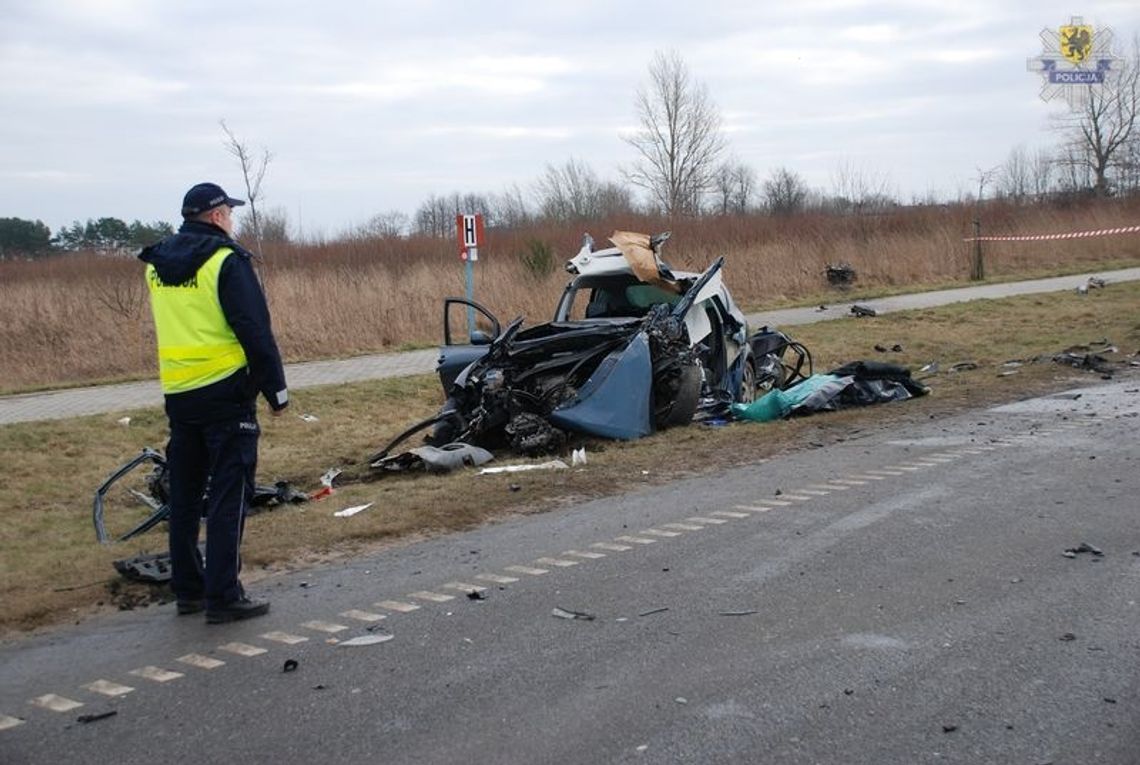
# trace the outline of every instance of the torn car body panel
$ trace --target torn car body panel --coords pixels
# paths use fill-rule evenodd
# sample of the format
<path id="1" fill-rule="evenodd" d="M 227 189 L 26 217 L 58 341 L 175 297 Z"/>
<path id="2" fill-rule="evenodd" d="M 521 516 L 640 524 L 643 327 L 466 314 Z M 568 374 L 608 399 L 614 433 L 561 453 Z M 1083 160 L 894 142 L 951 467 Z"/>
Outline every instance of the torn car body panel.
<path id="1" fill-rule="evenodd" d="M 561 450 L 569 433 L 627 440 L 645 437 L 659 428 L 689 423 L 703 402 L 752 401 L 757 385 L 757 370 L 746 318 L 734 302 L 723 281 L 724 258 L 720 258 L 701 273 L 675 272 L 660 259 L 660 249 L 669 234 L 647 235 L 616 231 L 612 240 L 618 247 L 595 251 L 590 237 L 565 267 L 574 276 L 564 290 L 552 320 L 524 328 L 520 317 L 499 330 L 499 322 L 481 305 L 459 298 L 445 299 L 444 338 L 437 369 L 447 400 L 439 413 L 405 431 L 369 461 L 376 468 L 398 444 L 415 433 L 431 428 L 428 444 L 470 443 L 492 449 L 506 445 L 523 454 L 536 455 Z M 452 330 L 451 311 L 464 306 L 468 309 L 468 336 L 463 343 Z M 480 322 L 493 336 L 470 326 Z"/>
<path id="2" fill-rule="evenodd" d="M 621 440 L 631 440 L 647 436 L 653 432 L 649 397 L 652 387 L 652 365 L 649 343 L 644 333 L 637 333 L 626 347 L 610 352 L 602 361 L 572 399 L 560 403 L 550 414 L 548 419 L 554 424 L 565 429 Z"/>

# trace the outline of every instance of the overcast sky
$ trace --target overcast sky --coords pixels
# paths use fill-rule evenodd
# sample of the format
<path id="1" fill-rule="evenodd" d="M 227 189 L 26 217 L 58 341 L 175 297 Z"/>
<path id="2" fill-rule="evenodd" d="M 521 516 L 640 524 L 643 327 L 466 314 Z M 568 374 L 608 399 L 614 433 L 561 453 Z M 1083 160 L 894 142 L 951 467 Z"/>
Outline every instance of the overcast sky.
<path id="1" fill-rule="evenodd" d="M 498 193 L 515 183 L 526 193 L 548 165 L 579 159 L 610 181 L 636 157 L 621 137 L 636 127 L 634 99 L 656 51 L 676 50 L 722 112 L 732 154 L 762 178 L 781 165 L 798 172 L 814 187 L 828 189 L 843 164 L 886 178 L 903 201 L 933 193 L 951 197 L 976 186 L 977 169 L 999 165 L 1019 143 L 1031 149 L 1056 142 L 1048 116 L 1066 107 L 1040 100 L 1040 77 L 1027 71 L 1026 60 L 1043 51 L 1039 32 L 1068 23 L 1075 14 L 1127 45 L 1140 28 L 1140 1 L 1097 0 L 1080 7 L 1048 0 L 913 0 L 869 3 L 852 0 L 800 0 L 781 4 L 739 0 L 570 1 L 392 2 L 259 0 L 183 3 L 148 0 L 0 0 L 0 216 L 42 220 L 54 231 L 72 221 L 103 217 L 177 222 L 182 192 L 200 180 L 214 180 L 244 198 L 238 166 L 222 145 L 221 119 L 253 149 L 273 152 L 263 189 L 263 205 L 284 210 L 295 231 L 333 236 L 384 211 L 412 213 L 427 196 L 463 192 Z"/>

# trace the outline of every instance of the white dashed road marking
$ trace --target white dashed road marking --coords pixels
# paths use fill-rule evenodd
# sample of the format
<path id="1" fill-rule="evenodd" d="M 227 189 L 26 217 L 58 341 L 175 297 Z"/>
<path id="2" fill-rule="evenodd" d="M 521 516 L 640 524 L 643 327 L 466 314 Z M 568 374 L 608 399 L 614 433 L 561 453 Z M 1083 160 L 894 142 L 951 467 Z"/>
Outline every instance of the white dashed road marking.
<path id="1" fill-rule="evenodd" d="M 192 666 L 207 670 L 211 670 L 224 665 L 225 662 L 214 658 L 192 653 L 178 658 L 177 661 Z"/>
<path id="2" fill-rule="evenodd" d="M 590 545 L 591 547 L 599 549 L 620 552 L 627 551 L 633 549 L 631 546 L 607 542 L 598 542 Z"/>
<path id="3" fill-rule="evenodd" d="M 630 542 L 636 544 L 646 545 L 655 543 L 656 540 L 643 537 L 631 536 L 620 536 L 615 538 L 618 542 Z"/>
<path id="4" fill-rule="evenodd" d="M 690 531 L 703 530 L 705 527 L 701 525 L 689 523 L 678 523 L 674 522 L 672 523 L 665 523 L 661 525 L 664 528 L 682 531 Z"/>
<path id="5" fill-rule="evenodd" d="M 657 529 L 646 529 L 638 533 L 648 535 L 659 537 L 668 538 L 681 536 L 681 533 L 676 531 L 668 531 Z"/>
<path id="6" fill-rule="evenodd" d="M 695 516 L 684 519 L 689 522 L 703 524 L 709 524 L 720 525 L 728 522 L 724 518 L 719 518 L 705 517 L 699 516 Z"/>
<path id="7" fill-rule="evenodd" d="M 517 577 L 512 577 L 493 574 L 480 574 L 473 577 L 479 580 L 499 584 L 508 584 L 520 581 Z"/>
<path id="8" fill-rule="evenodd" d="M 736 509 L 748 511 L 754 513 L 763 513 L 768 512 L 773 508 L 766 506 L 735 505 Z"/>
<path id="9" fill-rule="evenodd" d="M 419 609 L 420 605 L 394 600 L 385 600 L 374 603 L 373 605 L 391 611 L 402 613 L 408 613 Z"/>
<path id="10" fill-rule="evenodd" d="M 83 706 L 83 703 L 54 694 L 49 693 L 31 700 L 29 703 L 48 710 L 56 712 L 66 712 Z"/>
<path id="11" fill-rule="evenodd" d="M 118 697 L 134 691 L 133 687 L 122 685 L 106 680 L 100 679 L 81 687 L 92 692 L 111 697 Z"/>
<path id="12" fill-rule="evenodd" d="M 598 559 L 606 557 L 605 554 L 596 552 L 571 550 L 568 550 L 561 554 L 567 556 L 579 557 L 587 559 Z"/>
<path id="13" fill-rule="evenodd" d="M 24 724 L 24 720 L 6 715 L 0 714 L 0 731 L 9 729 Z"/>
<path id="14" fill-rule="evenodd" d="M 348 626 L 335 623 L 327 622 L 320 620 L 311 620 L 301 624 L 302 627 L 313 630 L 330 634 L 334 634 L 348 629 Z"/>
<path id="15" fill-rule="evenodd" d="M 462 582 L 450 582 L 440 586 L 449 589 L 456 590 L 461 592 L 468 593 L 473 591 L 480 592 L 486 591 L 487 587 L 479 585 Z"/>
<path id="16" fill-rule="evenodd" d="M 504 570 L 514 573 L 520 573 L 534 576 L 541 575 L 548 573 L 548 570 L 534 567 L 515 565 L 504 567 Z"/>
<path id="17" fill-rule="evenodd" d="M 232 642 L 219 646 L 219 649 L 227 652 L 246 657 L 251 657 L 267 653 L 267 649 L 238 642 Z"/>
<path id="18" fill-rule="evenodd" d="M 746 513 L 731 511 L 722 510 L 718 511 L 714 511 L 711 515 L 719 516 L 727 518 L 740 519 L 750 517 L 750 513 Z"/>
<path id="19" fill-rule="evenodd" d="M 535 562 L 539 564 L 560 567 L 568 567 L 578 565 L 579 561 L 549 557 L 535 558 Z"/>
<path id="20" fill-rule="evenodd" d="M 264 639 L 288 645 L 293 645 L 308 641 L 308 637 L 290 634 L 280 631 L 272 631 L 259 636 Z"/>
<path id="21" fill-rule="evenodd" d="M 453 595 L 432 592 L 430 591 L 419 591 L 408 594 L 408 597 L 439 603 L 449 601 L 455 598 Z"/>
<path id="22" fill-rule="evenodd" d="M 128 674 L 140 677 L 154 682 L 163 683 L 169 682 L 184 676 L 182 673 L 166 670 L 152 665 L 128 671 Z"/>
<path id="23" fill-rule="evenodd" d="M 380 614 L 356 609 L 352 609 L 341 613 L 339 615 L 346 618 L 364 622 L 374 622 L 382 620 L 386 618 L 385 614 Z"/>

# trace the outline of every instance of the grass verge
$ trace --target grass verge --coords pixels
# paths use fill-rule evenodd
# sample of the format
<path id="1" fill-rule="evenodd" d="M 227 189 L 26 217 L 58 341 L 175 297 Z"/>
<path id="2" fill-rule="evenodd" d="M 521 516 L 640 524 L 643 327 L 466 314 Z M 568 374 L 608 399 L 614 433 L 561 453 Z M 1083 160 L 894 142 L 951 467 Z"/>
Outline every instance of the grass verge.
<path id="1" fill-rule="evenodd" d="M 587 441 L 590 462 L 586 469 L 477 477 L 472 470 L 439 477 L 417 474 L 371 477 L 363 460 L 402 429 L 434 412 L 442 401 L 437 382 L 430 375 L 303 390 L 296 393 L 288 416 L 264 418 L 259 483 L 287 480 L 303 491 L 317 488 L 319 475 L 332 466 L 344 468 L 345 485 L 325 501 L 282 507 L 250 518 L 244 548 L 247 582 L 277 571 L 360 553 L 402 540 L 465 528 L 504 516 L 553 510 L 570 503 L 613 494 L 851 437 L 859 431 L 948 415 L 962 409 L 1015 399 L 1094 380 L 1096 375 L 1051 363 L 1051 356 L 1071 346 L 1110 338 L 1125 355 L 1140 350 L 1140 283 L 1122 283 L 1083 295 L 1064 293 L 975 302 L 864 319 L 844 319 L 795 328 L 794 337 L 812 350 L 817 372 L 857 359 L 888 360 L 914 369 L 935 360 L 943 371 L 966 360 L 977 368 L 929 377 L 933 395 L 907 402 L 773 423 L 673 429 L 636 442 Z M 0 631 L 9 633 L 78 618 L 100 608 L 126 607 L 164 597 L 162 589 L 123 583 L 111 566 L 112 560 L 166 549 L 162 527 L 130 542 L 97 545 L 91 520 L 92 493 L 107 475 L 146 446 L 164 448 L 166 420 L 159 408 L 131 411 L 129 426 L 118 423 L 124 413 L 0 427 L 1 492 L 0 514 Z M 108 498 L 108 524 L 120 530 L 139 506 L 121 490 Z M 347 519 L 333 517 L 334 510 L 373 501 L 373 508 Z M 1037 359 L 1002 377 L 1003 361 Z M 902 352 L 878 353 L 875 346 L 902 346 Z"/>

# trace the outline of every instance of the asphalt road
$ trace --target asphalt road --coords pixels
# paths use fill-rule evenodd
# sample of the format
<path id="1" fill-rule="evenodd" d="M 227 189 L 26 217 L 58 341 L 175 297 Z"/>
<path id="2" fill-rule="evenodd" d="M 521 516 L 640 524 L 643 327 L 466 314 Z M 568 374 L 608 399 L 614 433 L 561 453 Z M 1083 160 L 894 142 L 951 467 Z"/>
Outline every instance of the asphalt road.
<path id="1" fill-rule="evenodd" d="M 271 615 L 248 623 L 209 627 L 197 618 L 175 616 L 171 605 L 114 614 L 0 646 L 0 763 L 303 762 L 472 763 L 1135 763 L 1140 762 L 1140 531 L 1138 527 L 1140 379 L 1131 379 L 903 428 L 869 425 L 843 440 L 709 476 L 665 483 L 669 468 L 649 472 L 637 492 L 405 545 L 346 565 L 277 577 L 261 584 L 274 601 Z M 510 478 L 470 476 L 473 501 L 498 501 Z M 353 647 L 348 639 L 390 634 L 388 642 Z M 116 715 L 84 724 L 77 717 L 113 711 Z M 593 619 L 556 617 L 554 609 L 589 614 Z M 1086 542 L 1103 552 L 1062 553 Z M 483 601 L 466 597 L 474 587 L 485 588 Z"/>
<path id="2" fill-rule="evenodd" d="M 76 388 L 37 393 L 0 396 L 0 424 L 57 419 L 121 411 L 162 404 L 162 394 L 156 379 L 130 383 Z M 982 299 L 993 299 L 1018 295 L 1071 290 L 1088 283 L 1090 277 L 1102 278 L 1110 282 L 1140 280 L 1140 267 L 1119 270 L 934 291 L 860 301 L 880 314 Z M 369 355 L 343 359 L 297 363 L 286 365 L 286 376 L 290 387 L 296 390 L 308 387 L 426 373 L 434 370 L 438 353 L 434 348 L 406 352 Z M 751 314 L 747 318 L 754 329 L 763 326 L 786 327 L 838 319 L 852 319 L 851 302 L 840 301 L 821 307 L 796 308 Z"/>

